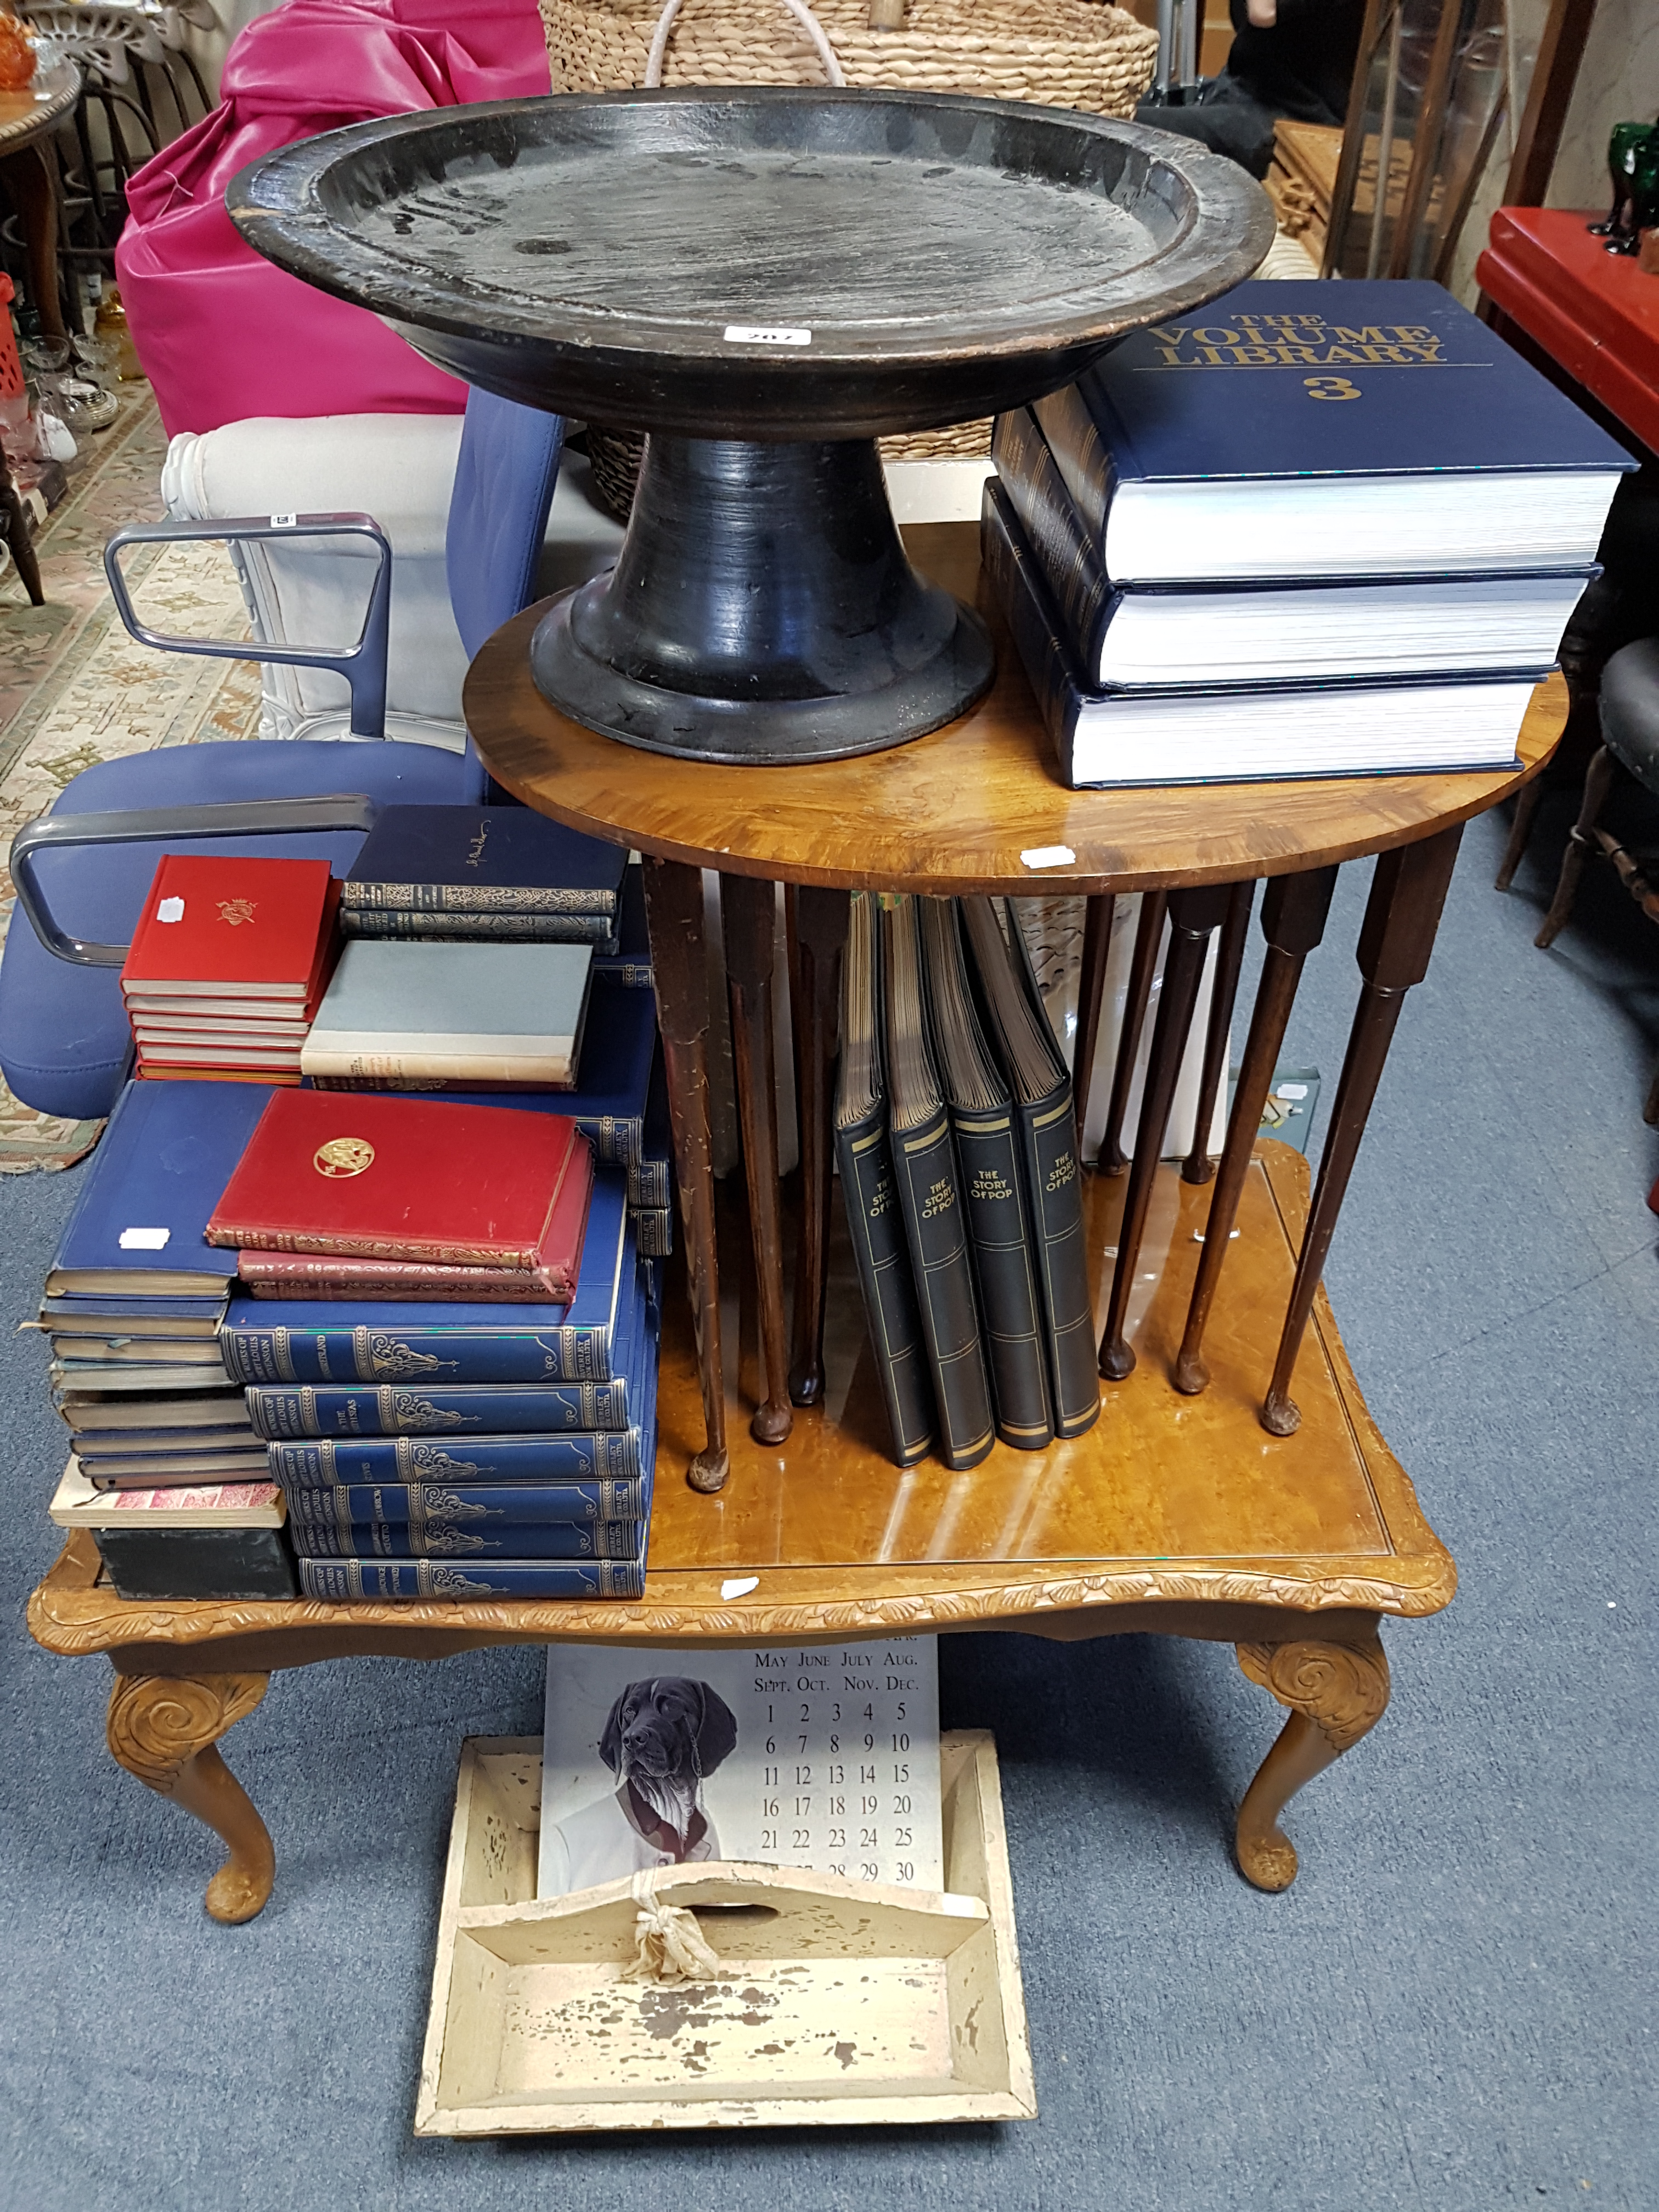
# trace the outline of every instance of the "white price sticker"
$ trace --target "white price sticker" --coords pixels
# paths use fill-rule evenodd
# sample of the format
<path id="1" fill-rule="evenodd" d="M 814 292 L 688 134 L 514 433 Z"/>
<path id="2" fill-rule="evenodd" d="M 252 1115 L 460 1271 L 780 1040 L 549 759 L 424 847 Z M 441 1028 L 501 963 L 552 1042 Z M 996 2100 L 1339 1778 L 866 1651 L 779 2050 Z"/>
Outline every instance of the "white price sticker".
<path id="1" fill-rule="evenodd" d="M 1023 864 L 1029 869 L 1036 870 L 1070 866 L 1075 862 L 1076 855 L 1073 849 L 1064 844 L 1023 850 L 1019 856 Z"/>
<path id="2" fill-rule="evenodd" d="M 157 904 L 156 921 L 162 924 L 173 924 L 183 921 L 186 904 L 182 897 L 170 896 L 163 899 Z"/>
<path id="3" fill-rule="evenodd" d="M 118 1243 L 120 1249 L 159 1251 L 166 1248 L 170 1237 L 170 1229 L 166 1227 L 144 1227 L 135 1226 L 124 1229 L 118 1235 Z"/>
<path id="4" fill-rule="evenodd" d="M 297 526 L 297 514 L 289 513 L 279 514 L 274 514 L 270 516 L 270 526 L 275 529 L 291 530 Z"/>
<path id="5" fill-rule="evenodd" d="M 724 341 L 729 343 L 744 345 L 805 346 L 812 343 L 811 329 L 780 326 L 757 326 L 731 325 L 724 328 Z"/>

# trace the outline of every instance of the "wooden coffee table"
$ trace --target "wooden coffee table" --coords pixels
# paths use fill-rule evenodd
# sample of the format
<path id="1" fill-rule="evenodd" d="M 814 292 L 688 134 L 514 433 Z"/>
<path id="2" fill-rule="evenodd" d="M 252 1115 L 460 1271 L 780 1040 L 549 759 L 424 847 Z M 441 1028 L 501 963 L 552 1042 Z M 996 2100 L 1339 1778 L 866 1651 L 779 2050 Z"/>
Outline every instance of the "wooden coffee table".
<path id="1" fill-rule="evenodd" d="M 1146 1632 L 1236 1644 L 1244 1671 L 1290 1711 L 1237 1814 L 1237 1864 L 1256 1887 L 1283 1889 L 1297 1866 L 1278 1818 L 1291 1796 L 1370 1730 L 1389 1698 L 1380 1622 L 1434 1613 L 1451 1599 L 1455 1571 L 1360 1396 L 1316 1273 L 1335 1216 L 1328 1187 L 1313 1200 L 1323 1228 L 1299 1271 L 1310 1205 L 1306 1163 L 1268 1143 L 1240 1168 L 1237 1230 L 1208 1321 L 1208 1389 L 1184 1396 L 1170 1384 L 1214 1188 L 1151 1165 L 1125 1334 L 1137 1358 L 1086 1437 L 1033 1455 L 1000 1445 L 972 1473 L 890 1464 L 849 1249 L 833 1219 L 824 1252 L 821 1355 L 789 1404 L 775 1373 L 784 1244 L 756 1100 L 771 1094 L 751 1059 L 746 1096 L 753 1261 L 729 1222 L 718 1250 L 705 1101 L 698 1091 L 702 865 L 766 893 L 729 933 L 739 1061 L 760 1033 L 774 883 L 1089 892 L 1224 883 L 1310 871 L 1383 848 L 1418 848 L 1419 875 L 1380 878 L 1360 954 L 1367 986 L 1326 1155 L 1350 1165 L 1398 1000 L 1426 958 L 1437 897 L 1405 969 L 1388 968 L 1390 913 L 1428 873 L 1443 887 L 1459 826 L 1541 766 L 1559 735 L 1565 701 L 1558 678 L 1539 690 L 1522 737 L 1520 772 L 1109 794 L 1063 790 L 1005 637 L 997 689 L 965 722 L 871 760 L 785 770 L 726 769 L 648 757 L 563 722 L 522 672 L 534 610 L 499 632 L 473 666 L 468 719 L 495 775 L 543 811 L 651 855 L 653 957 L 671 1072 L 690 1300 L 670 1280 L 661 1355 L 658 1473 L 647 1592 L 641 1603 L 124 1603 L 102 1583 L 91 1537 L 76 1534 L 30 1602 L 30 1630 L 49 1650 L 112 1661 L 108 1742 L 120 1764 L 218 1831 L 231 1855 L 208 1887 L 208 1910 L 224 1921 L 250 1918 L 269 1896 L 275 1859 L 266 1828 L 213 1746 L 281 1669 L 361 1653 L 428 1660 L 489 1645 L 611 1640 L 764 1647 L 903 1632 L 1007 1629 L 1067 1639 Z M 1134 1175 L 1089 1177 L 1085 1202 L 1101 1314 Z M 972 595 L 975 533 L 946 525 L 908 534 L 913 556 L 941 580 Z M 1262 1406 L 1302 1276 L 1308 1327 L 1291 1344 L 1297 1419 L 1269 1434 Z M 1060 844 L 1073 859 L 1036 872 L 1020 853 Z M 720 1476 L 713 1495 L 680 1481 L 684 1468 Z"/>

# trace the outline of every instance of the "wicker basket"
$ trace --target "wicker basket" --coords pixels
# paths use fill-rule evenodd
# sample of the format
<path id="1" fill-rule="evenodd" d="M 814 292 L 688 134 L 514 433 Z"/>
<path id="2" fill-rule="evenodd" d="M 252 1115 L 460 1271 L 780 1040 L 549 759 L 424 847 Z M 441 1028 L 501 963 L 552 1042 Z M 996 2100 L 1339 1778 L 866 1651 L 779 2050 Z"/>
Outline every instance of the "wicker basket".
<path id="1" fill-rule="evenodd" d="M 813 0 L 813 9 L 848 85 L 956 93 L 1024 100 L 1127 118 L 1152 80 L 1158 36 L 1121 8 L 1091 0 L 908 0 L 898 27 L 872 28 L 872 0 Z M 822 83 L 827 72 L 822 52 L 782 0 L 689 0 L 671 23 L 659 77 L 667 84 Z M 663 12 L 662 0 L 539 0 L 555 93 L 626 89 L 651 81 L 647 64 Z M 590 424 L 588 436 L 597 489 L 606 505 L 625 520 L 643 444 L 639 435 Z M 979 456 L 989 451 L 990 422 L 985 419 L 883 441 L 883 454 L 896 459 Z"/>
<path id="2" fill-rule="evenodd" d="M 1158 35 L 1121 8 L 1088 0 L 908 0 L 901 27 L 872 30 L 870 0 L 814 0 L 814 8 L 850 85 L 978 94 L 1128 117 L 1152 82 Z M 662 74 L 665 85 L 823 82 L 823 65 L 805 30 L 773 0 L 690 0 L 672 28 Z M 621 90 L 641 84 L 662 0 L 540 0 L 554 92 Z"/>

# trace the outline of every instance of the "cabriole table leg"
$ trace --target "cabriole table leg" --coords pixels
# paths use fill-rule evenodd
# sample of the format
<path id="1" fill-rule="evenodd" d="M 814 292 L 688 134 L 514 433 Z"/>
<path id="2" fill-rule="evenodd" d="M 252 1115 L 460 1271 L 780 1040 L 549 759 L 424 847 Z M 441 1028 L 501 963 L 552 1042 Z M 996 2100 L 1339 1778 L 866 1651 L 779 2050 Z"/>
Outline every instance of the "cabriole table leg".
<path id="1" fill-rule="evenodd" d="M 270 1679 L 264 1672 L 194 1677 L 116 1676 L 106 1723 L 109 1750 L 119 1765 L 159 1794 L 170 1798 L 220 1835 L 230 1855 L 208 1885 L 204 1899 L 208 1913 L 222 1923 L 236 1924 L 255 1917 L 268 1899 L 275 1875 L 274 1848 L 263 1820 L 215 1747 L 217 1739 L 261 1701 Z"/>
<path id="2" fill-rule="evenodd" d="M 1274 1893 L 1290 1887 L 1297 1871 L 1297 1852 L 1277 1823 L 1290 1797 L 1368 1733 L 1387 1708 L 1390 1677 L 1380 1640 L 1375 1635 L 1361 1644 L 1305 1640 L 1280 1644 L 1239 1644 L 1237 1653 L 1243 1672 L 1290 1709 L 1289 1717 L 1245 1795 L 1237 1819 L 1236 1854 L 1240 1871 L 1256 1887 Z"/>

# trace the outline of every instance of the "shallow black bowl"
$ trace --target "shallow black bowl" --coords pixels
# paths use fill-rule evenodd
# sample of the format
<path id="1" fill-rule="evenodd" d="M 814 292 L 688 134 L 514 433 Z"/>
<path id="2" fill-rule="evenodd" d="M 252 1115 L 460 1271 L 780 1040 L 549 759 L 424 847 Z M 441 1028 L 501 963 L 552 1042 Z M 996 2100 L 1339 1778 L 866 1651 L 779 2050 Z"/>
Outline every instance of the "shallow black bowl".
<path id="1" fill-rule="evenodd" d="M 1184 139 L 1074 111 L 927 94 L 757 87 L 528 99 L 368 121 L 270 155 L 238 174 L 226 193 L 231 217 L 257 251 L 308 282 L 385 316 L 425 356 L 470 382 L 520 402 L 646 429 L 702 438 L 842 440 L 925 428 L 995 412 L 1059 387 L 1125 331 L 1200 306 L 1252 272 L 1270 246 L 1274 225 L 1267 196 L 1240 168 Z"/>

